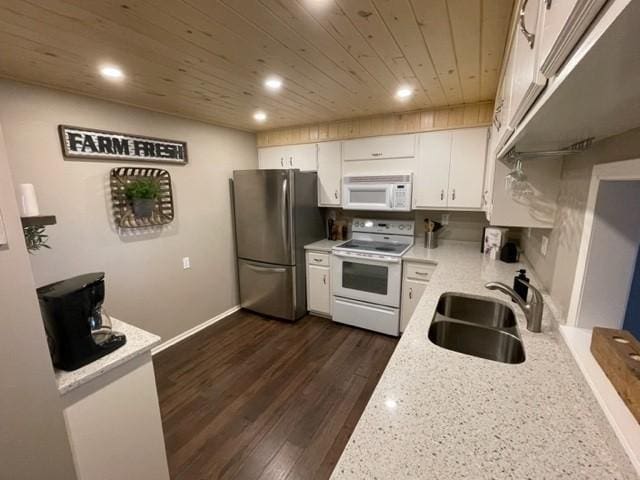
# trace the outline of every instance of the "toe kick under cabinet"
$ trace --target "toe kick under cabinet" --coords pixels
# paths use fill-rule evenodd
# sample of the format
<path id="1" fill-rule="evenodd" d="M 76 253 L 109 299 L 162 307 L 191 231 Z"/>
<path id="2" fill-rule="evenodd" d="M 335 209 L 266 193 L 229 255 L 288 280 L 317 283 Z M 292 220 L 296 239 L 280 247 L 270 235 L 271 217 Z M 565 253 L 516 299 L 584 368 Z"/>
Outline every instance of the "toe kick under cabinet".
<path id="1" fill-rule="evenodd" d="M 306 254 L 307 297 L 307 308 L 310 313 L 327 317 L 331 317 L 331 295 L 330 270 L 331 254 L 328 252 L 315 251 L 309 250 Z"/>
<path id="2" fill-rule="evenodd" d="M 418 262 L 405 261 L 403 264 L 403 277 L 402 286 L 401 309 L 400 332 L 404 331 L 416 308 L 428 284 L 429 280 L 435 269 L 435 265 L 433 264 Z"/>

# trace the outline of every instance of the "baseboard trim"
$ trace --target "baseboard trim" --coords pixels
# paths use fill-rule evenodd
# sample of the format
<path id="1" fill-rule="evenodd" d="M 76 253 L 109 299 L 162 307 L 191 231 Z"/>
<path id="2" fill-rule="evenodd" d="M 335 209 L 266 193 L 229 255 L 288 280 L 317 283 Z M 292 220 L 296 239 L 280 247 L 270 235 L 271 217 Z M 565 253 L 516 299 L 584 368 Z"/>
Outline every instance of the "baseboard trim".
<path id="1" fill-rule="evenodd" d="M 188 338 L 202 330 L 208 327 L 241 309 L 240 305 L 237 305 L 204 322 L 164 342 L 151 350 L 151 354 L 154 355 Z"/>

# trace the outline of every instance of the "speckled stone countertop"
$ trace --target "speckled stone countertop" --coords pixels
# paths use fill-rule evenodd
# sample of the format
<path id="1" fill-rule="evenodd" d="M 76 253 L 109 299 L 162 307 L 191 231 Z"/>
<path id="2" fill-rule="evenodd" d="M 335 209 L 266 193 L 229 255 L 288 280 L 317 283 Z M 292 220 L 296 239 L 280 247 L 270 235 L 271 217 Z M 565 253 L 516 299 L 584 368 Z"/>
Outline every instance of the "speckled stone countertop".
<path id="1" fill-rule="evenodd" d="M 333 480 L 352 479 L 474 479 L 634 479 L 638 477 L 558 332 L 550 310 L 546 306 L 542 333 L 529 333 L 521 310 L 514 306 L 527 360 L 523 364 L 509 365 L 462 354 L 438 347 L 428 340 L 427 334 L 438 299 L 443 292 L 461 292 L 493 297 L 508 301 L 508 297 L 484 288 L 485 282 L 498 280 L 511 284 L 516 269 L 530 266 L 493 261 L 480 254 L 478 243 L 448 242 L 431 251 L 416 245 L 405 259 L 434 262 L 438 265 L 414 314 L 383 374 L 332 475 Z M 540 284 L 534 275 L 530 275 L 535 286 Z"/>
<path id="2" fill-rule="evenodd" d="M 335 241 L 333 240 L 323 239 L 304 246 L 305 250 L 312 250 L 317 251 L 330 252 L 333 247 L 345 242 L 347 240 L 339 240 Z"/>
<path id="3" fill-rule="evenodd" d="M 112 330 L 126 334 L 126 341 L 125 345 L 110 353 L 76 370 L 69 372 L 61 370 L 56 370 L 55 374 L 58 385 L 58 389 L 61 395 L 65 394 L 107 372 L 148 351 L 152 348 L 160 343 L 160 337 L 148 332 L 116 319 L 112 319 Z"/>

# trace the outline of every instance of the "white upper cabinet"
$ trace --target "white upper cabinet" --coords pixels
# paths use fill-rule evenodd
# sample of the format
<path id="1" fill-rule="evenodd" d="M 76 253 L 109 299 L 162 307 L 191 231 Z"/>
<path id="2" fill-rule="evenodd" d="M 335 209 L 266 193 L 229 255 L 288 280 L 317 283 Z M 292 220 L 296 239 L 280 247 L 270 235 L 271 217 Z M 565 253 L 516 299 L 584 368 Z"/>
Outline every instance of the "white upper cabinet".
<path id="1" fill-rule="evenodd" d="M 317 171 L 317 144 L 310 144 L 292 145 L 272 147 L 258 148 L 259 169 L 299 169 L 305 171 Z"/>
<path id="2" fill-rule="evenodd" d="M 287 151 L 288 147 L 270 147 L 266 148 L 259 148 L 258 151 L 259 169 L 280 169 L 285 168 L 285 160 L 287 157 Z"/>
<path id="3" fill-rule="evenodd" d="M 484 187 L 484 174 L 486 161 L 487 133 L 487 128 L 473 128 L 462 130 L 456 130 L 452 131 L 451 155 L 451 163 L 449 171 L 449 193 L 448 206 L 455 208 L 470 208 L 474 209 L 482 207 L 482 195 Z"/>
<path id="4" fill-rule="evenodd" d="M 414 208 L 480 209 L 483 205 L 482 200 L 487 143 L 487 127 L 432 132 L 421 134 L 419 140 L 419 152 L 414 180 Z"/>
<path id="5" fill-rule="evenodd" d="M 344 161 L 381 159 L 404 158 L 414 157 L 416 153 L 416 135 L 412 134 L 406 135 L 394 135 L 373 137 L 344 141 L 342 147 L 342 157 Z"/>
<path id="6" fill-rule="evenodd" d="M 414 180 L 414 190 L 413 195 L 415 208 L 425 207 L 430 208 L 447 206 L 450 162 L 451 162 L 451 145 L 452 137 L 450 131 L 439 131 L 421 134 L 419 138 L 419 151 Z"/>
<path id="7" fill-rule="evenodd" d="M 318 202 L 320 206 L 341 206 L 341 180 L 342 176 L 341 159 L 341 142 L 323 142 L 318 144 Z"/>
<path id="8" fill-rule="evenodd" d="M 515 35 L 511 60 L 513 64 L 511 92 L 509 103 L 509 125 L 514 128 L 518 125 L 546 84 L 546 79 L 540 71 L 538 54 L 540 39 L 538 32 L 540 26 L 539 19 L 541 8 L 541 3 L 545 0 L 523 0 L 521 6 L 518 19 L 519 24 Z"/>
<path id="9" fill-rule="evenodd" d="M 293 145 L 289 147 L 288 158 L 288 168 L 299 169 L 303 171 L 317 171 L 317 151 L 318 147 L 317 144 L 301 144 L 299 145 Z"/>
<path id="10" fill-rule="evenodd" d="M 548 79 L 555 75 L 607 0 L 543 0 L 542 5 L 541 18 L 542 24 L 540 41 L 539 46 L 540 70 Z"/>

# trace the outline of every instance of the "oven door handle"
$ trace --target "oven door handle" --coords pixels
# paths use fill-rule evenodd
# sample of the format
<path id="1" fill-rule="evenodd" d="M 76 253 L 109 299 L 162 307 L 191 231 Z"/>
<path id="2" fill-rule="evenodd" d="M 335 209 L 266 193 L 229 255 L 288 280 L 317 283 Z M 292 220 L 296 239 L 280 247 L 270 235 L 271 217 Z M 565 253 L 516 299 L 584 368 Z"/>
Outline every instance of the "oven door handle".
<path id="1" fill-rule="evenodd" d="M 367 261 L 385 263 L 400 263 L 401 260 L 400 257 L 396 258 L 389 258 L 391 257 L 383 258 L 376 258 L 364 257 L 357 255 L 349 254 L 348 252 L 335 251 L 331 252 L 337 257 L 339 257 Z"/>

